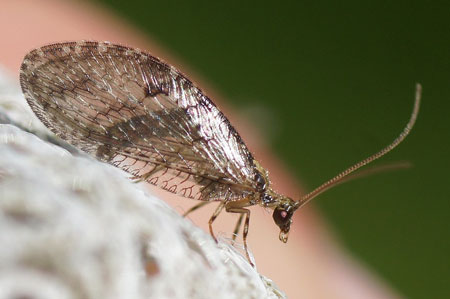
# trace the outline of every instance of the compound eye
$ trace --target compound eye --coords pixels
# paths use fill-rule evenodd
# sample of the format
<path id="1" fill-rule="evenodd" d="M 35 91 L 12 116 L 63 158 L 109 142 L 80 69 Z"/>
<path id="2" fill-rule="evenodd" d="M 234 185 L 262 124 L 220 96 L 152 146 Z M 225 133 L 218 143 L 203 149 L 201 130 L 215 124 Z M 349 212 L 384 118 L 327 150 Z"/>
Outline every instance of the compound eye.
<path id="1" fill-rule="evenodd" d="M 285 229 L 289 227 L 291 222 L 291 218 L 292 214 L 285 210 L 283 209 L 277 208 L 274 210 L 273 217 L 273 218 L 275 222 L 281 229 Z"/>

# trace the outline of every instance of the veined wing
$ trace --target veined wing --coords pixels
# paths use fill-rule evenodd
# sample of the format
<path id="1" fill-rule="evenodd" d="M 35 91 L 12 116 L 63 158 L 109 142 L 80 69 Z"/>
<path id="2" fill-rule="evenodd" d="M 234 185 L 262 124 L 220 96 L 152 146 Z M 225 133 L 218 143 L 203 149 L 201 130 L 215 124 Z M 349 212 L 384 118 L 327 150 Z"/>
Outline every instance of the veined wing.
<path id="1" fill-rule="evenodd" d="M 22 65 L 20 78 L 22 89 L 29 104 L 40 120 L 56 134 L 73 145 L 132 174 L 137 178 L 186 197 L 202 200 L 238 200 L 258 190 L 257 182 L 261 175 L 255 167 L 252 155 L 227 119 L 207 97 L 177 70 L 154 57 L 139 50 L 107 43 L 89 42 L 71 42 L 45 46 L 32 51 L 26 56 Z"/>

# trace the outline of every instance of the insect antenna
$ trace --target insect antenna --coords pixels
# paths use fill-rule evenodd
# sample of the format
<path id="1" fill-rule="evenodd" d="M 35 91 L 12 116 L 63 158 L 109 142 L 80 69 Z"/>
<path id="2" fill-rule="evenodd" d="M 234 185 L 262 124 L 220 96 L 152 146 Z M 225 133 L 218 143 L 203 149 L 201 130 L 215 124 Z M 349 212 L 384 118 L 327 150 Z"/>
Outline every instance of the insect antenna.
<path id="1" fill-rule="evenodd" d="M 336 186 L 344 182 L 349 178 L 348 175 L 354 172 L 360 168 L 366 165 L 383 156 L 392 150 L 400 144 L 406 137 L 409 133 L 413 127 L 416 121 L 419 110 L 422 91 L 422 87 L 418 82 L 416 85 L 415 101 L 413 110 L 409 120 L 407 124 L 399 136 L 390 144 L 378 152 L 348 168 L 337 175 L 333 178 L 326 182 L 309 193 L 301 197 L 296 203 L 296 209 L 302 206 L 320 194 L 331 188 Z"/>

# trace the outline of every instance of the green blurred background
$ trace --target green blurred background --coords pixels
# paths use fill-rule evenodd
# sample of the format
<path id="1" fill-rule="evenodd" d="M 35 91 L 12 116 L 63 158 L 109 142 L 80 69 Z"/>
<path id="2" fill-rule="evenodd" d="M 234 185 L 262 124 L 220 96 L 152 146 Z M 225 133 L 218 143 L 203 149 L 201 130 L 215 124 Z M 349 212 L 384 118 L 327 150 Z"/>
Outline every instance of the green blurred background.
<path id="1" fill-rule="evenodd" d="M 96 0 L 107 5 L 149 34 L 203 76 L 242 113 L 251 112 L 255 126 L 269 129 L 267 136 L 271 146 L 310 190 L 357 161 L 378 150 L 396 137 L 408 119 L 413 103 L 415 82 L 423 84 L 423 103 L 417 125 L 406 142 L 385 158 L 384 162 L 411 161 L 414 168 L 380 174 L 346 184 L 323 195 L 315 203 L 325 215 L 343 244 L 408 298 L 449 298 L 450 268 L 449 214 L 450 210 L 450 121 L 450 2 L 404 1 L 307 1 L 129 1 Z"/>

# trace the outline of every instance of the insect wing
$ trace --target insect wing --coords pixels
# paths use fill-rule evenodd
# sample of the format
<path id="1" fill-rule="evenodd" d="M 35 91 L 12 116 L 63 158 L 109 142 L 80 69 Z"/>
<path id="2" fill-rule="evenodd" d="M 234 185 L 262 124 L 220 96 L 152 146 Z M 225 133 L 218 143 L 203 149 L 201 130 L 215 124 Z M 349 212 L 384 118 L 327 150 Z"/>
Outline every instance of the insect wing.
<path id="1" fill-rule="evenodd" d="M 254 192 L 256 172 L 252 156 L 238 134 L 226 118 L 207 97 L 177 70 L 154 57 L 139 50 L 107 43 L 87 42 L 78 43 L 74 42 L 50 45 L 34 50 L 27 54 L 22 65 L 20 78 L 22 89 L 29 104 L 39 119 L 57 135 L 79 148 L 134 175 L 135 178 L 147 181 L 168 191 L 199 200 L 238 200 Z"/>

